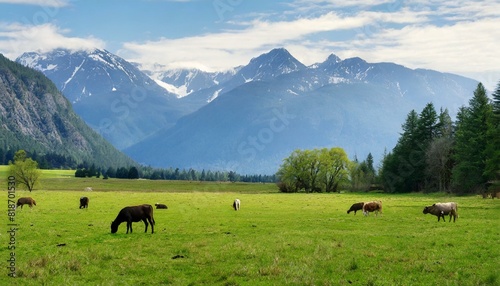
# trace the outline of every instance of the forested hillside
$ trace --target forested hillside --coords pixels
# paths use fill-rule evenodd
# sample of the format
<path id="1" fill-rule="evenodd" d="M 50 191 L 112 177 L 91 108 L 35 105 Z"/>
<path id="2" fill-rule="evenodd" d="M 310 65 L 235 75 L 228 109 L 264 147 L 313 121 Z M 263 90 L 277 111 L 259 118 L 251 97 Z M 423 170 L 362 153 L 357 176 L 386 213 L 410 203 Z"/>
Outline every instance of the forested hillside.
<path id="1" fill-rule="evenodd" d="M 74 167 L 79 164 L 94 164 L 100 167 L 135 165 L 134 161 L 116 149 L 88 126 L 74 112 L 71 105 L 50 80 L 41 73 L 9 60 L 0 54 L 0 163 L 5 164 L 18 149 L 24 149 L 30 154 L 45 160 L 48 167 Z"/>
<path id="2" fill-rule="evenodd" d="M 479 83 L 468 105 L 460 108 L 456 122 L 453 122 L 446 109 L 438 112 L 430 102 L 419 114 L 414 109 L 409 113 L 405 122 L 402 126 L 403 132 L 394 149 L 384 157 L 381 178 L 387 191 L 399 193 L 425 191 L 423 192 L 442 191 L 463 194 L 483 193 L 487 190 L 499 191 L 500 171 L 500 147 L 499 143 L 500 133 L 500 83 L 493 95 L 493 102 L 489 99 L 484 86 Z"/>

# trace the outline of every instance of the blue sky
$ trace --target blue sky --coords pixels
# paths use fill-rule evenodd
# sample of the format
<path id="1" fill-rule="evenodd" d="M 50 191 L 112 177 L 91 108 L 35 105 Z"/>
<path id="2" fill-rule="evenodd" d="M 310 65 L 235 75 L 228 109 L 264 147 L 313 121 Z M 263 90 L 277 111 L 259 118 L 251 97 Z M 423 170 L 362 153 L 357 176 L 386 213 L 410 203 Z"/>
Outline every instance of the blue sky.
<path id="1" fill-rule="evenodd" d="M 369 62 L 394 62 L 412 68 L 424 68 L 464 75 L 482 81 L 491 91 L 500 80 L 500 57 L 497 52 L 500 48 L 500 0 L 466 0 L 448 1 L 426 0 L 401 1 L 379 0 L 290 0 L 286 1 L 252 0 L 17 0 L 0 0 L 0 52 L 9 58 L 14 59 L 25 51 L 49 51 L 56 48 L 82 49 L 103 48 L 128 60 L 140 63 L 146 70 L 185 67 L 194 67 L 210 71 L 226 69 L 248 63 L 250 59 L 277 47 L 284 47 L 306 65 L 324 61 L 332 52 L 343 59 L 358 56 Z"/>

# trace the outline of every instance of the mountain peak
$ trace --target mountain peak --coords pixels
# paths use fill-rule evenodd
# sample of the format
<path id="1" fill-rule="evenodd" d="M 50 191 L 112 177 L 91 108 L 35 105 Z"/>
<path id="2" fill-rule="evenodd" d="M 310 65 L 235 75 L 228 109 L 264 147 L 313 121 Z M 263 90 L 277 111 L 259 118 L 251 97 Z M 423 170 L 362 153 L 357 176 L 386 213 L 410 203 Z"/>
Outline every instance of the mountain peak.
<path id="1" fill-rule="evenodd" d="M 170 124 L 182 114 L 182 107 L 177 113 L 167 114 L 164 110 L 171 110 L 175 104 L 175 95 L 163 88 L 132 64 L 120 57 L 102 49 L 90 49 L 76 51 L 60 49 L 45 53 L 39 53 L 25 54 L 16 60 L 21 63 L 43 72 L 50 79 L 56 83 L 57 87 L 73 105 L 77 113 L 90 125 L 97 130 L 118 148 L 122 149 L 137 142 L 146 136 L 156 131 L 163 126 Z"/>
<path id="2" fill-rule="evenodd" d="M 255 63 L 256 62 L 260 62 L 281 63 L 285 61 L 295 61 L 299 62 L 284 48 L 275 48 L 270 51 L 259 56 L 255 58 L 252 58 L 249 64 Z"/>
<path id="3" fill-rule="evenodd" d="M 268 80 L 284 74 L 286 74 L 307 68 L 307 67 L 295 58 L 284 48 L 276 48 L 251 60 L 249 64 L 241 69 L 239 73 L 246 81 L 259 80 Z"/>
<path id="4" fill-rule="evenodd" d="M 326 61 L 327 62 L 331 62 L 338 63 L 342 61 L 339 57 L 332 53 L 332 54 L 329 55 Z"/>
<path id="5" fill-rule="evenodd" d="M 315 65 L 315 67 L 317 67 L 324 71 L 331 70 L 335 69 L 342 61 L 339 57 L 332 53 L 333 54 L 330 54 L 326 60 L 322 63 Z"/>

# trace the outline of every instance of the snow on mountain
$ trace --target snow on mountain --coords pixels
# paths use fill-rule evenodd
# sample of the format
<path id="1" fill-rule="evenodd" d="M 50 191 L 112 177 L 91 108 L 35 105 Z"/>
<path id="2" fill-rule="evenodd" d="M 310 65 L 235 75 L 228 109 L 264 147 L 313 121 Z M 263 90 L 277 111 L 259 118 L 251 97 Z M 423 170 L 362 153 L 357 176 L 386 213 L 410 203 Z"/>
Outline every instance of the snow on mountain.
<path id="1" fill-rule="evenodd" d="M 49 53 L 40 54 L 35 52 L 25 53 L 19 57 L 16 61 L 26 66 L 33 68 L 42 72 L 56 83 L 58 87 L 68 98 L 71 102 L 75 103 L 91 95 L 96 95 L 113 89 L 122 90 L 129 88 L 129 85 L 149 86 L 153 86 L 155 83 L 135 67 L 123 59 L 105 50 L 95 49 L 88 51 L 72 51 L 64 49 L 57 49 Z"/>
<path id="2" fill-rule="evenodd" d="M 419 110 L 432 101 L 437 108 L 449 108 L 451 115 L 471 97 L 477 81 L 455 75 L 420 69 L 413 70 L 393 63 L 369 63 L 357 57 L 342 60 L 332 53 L 325 61 L 307 67 L 294 58 L 286 49 L 280 48 L 253 58 L 248 64 L 226 72 L 207 72 L 194 69 L 164 70 L 157 66 L 154 71 L 141 71 L 134 65 L 103 50 L 72 52 L 60 50 L 45 54 L 26 53 L 17 60 L 42 71 L 56 84 L 73 103 L 75 110 L 87 123 L 100 132 L 116 146 L 142 164 L 160 167 L 233 170 L 242 173 L 274 173 L 282 160 L 293 150 L 340 146 L 351 156 L 365 157 L 370 152 L 379 160 L 384 149 L 390 150 L 397 140 L 401 125 L 410 109 Z"/>
<path id="3" fill-rule="evenodd" d="M 235 68 L 227 71 L 217 72 L 207 72 L 195 69 L 170 69 L 162 70 L 157 67 L 157 71 L 142 70 L 159 85 L 168 91 L 177 95 L 178 98 L 182 98 L 200 90 L 206 89 L 224 82 L 231 78 L 239 68 Z"/>
<path id="4" fill-rule="evenodd" d="M 105 50 L 96 49 L 90 50 L 74 51 L 63 49 L 57 49 L 48 53 L 26 52 L 18 58 L 17 62 L 42 72 L 55 83 L 58 88 L 72 103 L 75 110 L 86 122 L 118 148 L 122 149 L 138 142 L 163 127 L 173 125 L 178 118 L 187 112 L 180 106 L 175 94 L 169 91 L 165 83 L 162 87 L 131 63 Z"/>
<path id="5" fill-rule="evenodd" d="M 251 59 L 249 64 L 242 68 L 234 77 L 241 77 L 245 83 L 256 80 L 267 80 L 272 79 L 284 74 L 287 74 L 301 70 L 306 68 L 306 66 L 293 57 L 286 49 L 282 48 L 274 49 L 267 53 L 255 58 Z"/>
<path id="6" fill-rule="evenodd" d="M 449 108 L 450 114 L 469 99 L 477 82 L 468 78 L 426 70 L 414 70 L 392 63 L 369 63 L 359 58 L 341 59 L 332 54 L 323 62 L 307 67 L 299 63 L 285 49 L 277 49 L 253 59 L 230 79 L 222 83 L 194 92 L 181 100 L 188 102 L 198 101 L 199 109 L 177 121 L 176 125 L 153 135 L 124 151 L 130 156 L 145 164 L 162 167 L 233 170 L 242 173 L 275 173 L 282 160 L 294 150 L 338 146 L 344 148 L 350 156 L 365 158 L 369 152 L 379 161 L 384 150 L 390 150 L 397 140 L 402 122 L 411 110 L 421 110 L 428 102 L 433 102 L 437 108 Z"/>

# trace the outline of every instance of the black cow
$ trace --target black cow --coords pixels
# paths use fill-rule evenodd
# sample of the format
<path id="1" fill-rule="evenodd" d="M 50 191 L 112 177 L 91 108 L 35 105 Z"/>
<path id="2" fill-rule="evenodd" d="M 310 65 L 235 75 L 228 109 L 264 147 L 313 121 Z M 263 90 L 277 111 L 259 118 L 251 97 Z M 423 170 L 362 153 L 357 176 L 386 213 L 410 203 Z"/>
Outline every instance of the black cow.
<path id="1" fill-rule="evenodd" d="M 81 197 L 80 200 L 80 207 L 79 207 L 80 209 L 84 208 L 88 208 L 89 198 L 87 197 Z"/>
<path id="2" fill-rule="evenodd" d="M 168 209 L 168 207 L 164 204 L 157 203 L 155 204 L 156 208 L 157 209 Z"/>
<path id="3" fill-rule="evenodd" d="M 348 214 L 353 211 L 355 212 L 355 216 L 358 210 L 362 210 L 363 208 L 364 202 L 359 202 L 354 204 L 353 204 L 347 212 L 347 214 Z"/>
<path id="4" fill-rule="evenodd" d="M 119 213 L 116 218 L 111 224 L 111 233 L 116 233 L 119 225 L 123 222 L 127 222 L 127 235 L 130 228 L 130 233 L 132 233 L 132 222 L 138 222 L 142 220 L 145 224 L 145 232 L 147 232 L 148 226 L 148 220 L 151 225 L 152 234 L 154 231 L 154 227 L 155 221 L 153 217 L 153 207 L 148 204 L 146 204 L 135 206 L 129 206 L 122 209 Z"/>

